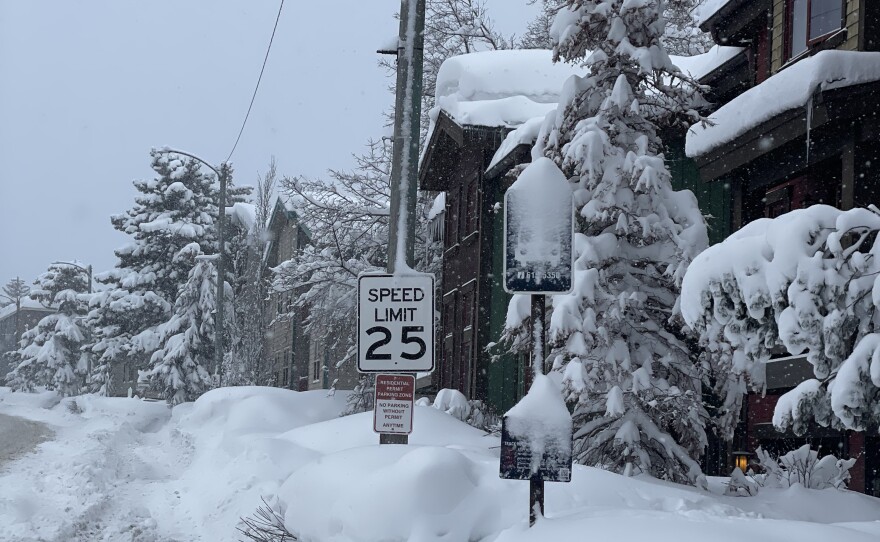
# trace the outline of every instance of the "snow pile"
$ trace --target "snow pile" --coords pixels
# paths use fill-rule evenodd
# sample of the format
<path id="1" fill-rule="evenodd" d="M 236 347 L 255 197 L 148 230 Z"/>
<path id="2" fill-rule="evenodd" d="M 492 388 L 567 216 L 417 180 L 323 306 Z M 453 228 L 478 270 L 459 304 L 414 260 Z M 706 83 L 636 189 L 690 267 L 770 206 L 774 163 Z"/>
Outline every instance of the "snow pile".
<path id="1" fill-rule="evenodd" d="M 712 125 L 695 125 L 687 132 L 686 153 L 688 157 L 697 157 L 735 139 L 749 130 L 788 110 L 806 106 L 811 98 L 818 92 L 880 80 L 880 52 L 831 51 L 822 51 L 812 57 L 800 61 L 771 77 L 762 83 L 748 90 L 716 111 L 708 118 Z"/>
<path id="2" fill-rule="evenodd" d="M 667 542 L 758 540 L 771 542 L 845 539 L 849 542 L 868 542 L 880 536 L 880 500 L 835 489 L 816 491 L 797 486 L 785 489 L 763 488 L 758 496 L 746 499 L 723 496 L 724 479 L 711 480 L 711 493 L 643 477 L 630 478 L 575 465 L 571 484 L 547 484 L 546 517 L 528 530 L 528 483 L 498 478 L 498 438 L 475 429 L 432 407 L 417 408 L 409 446 L 378 445 L 370 413 L 337 418 L 345 403 L 345 395 L 251 387 L 216 390 L 171 410 L 165 404 L 122 398 L 77 397 L 80 413 L 72 412 L 65 402 L 44 408 L 33 397 L 0 388 L 0 413 L 49 422 L 56 434 L 30 454 L 0 467 L 0 540 L 111 540 L 225 542 L 241 540 L 235 529 L 239 517 L 251 515 L 264 497 L 285 518 L 286 526 L 303 541 L 509 541 L 581 540 L 586 532 L 602 538 Z"/>
<path id="3" fill-rule="evenodd" d="M 553 63 L 551 50 L 532 49 L 528 50 L 506 50 L 478 52 L 452 57 L 443 62 L 437 75 L 436 92 L 436 107 L 430 112 L 433 125 L 441 109 L 460 124 L 484 126 L 516 126 L 536 116 L 542 116 L 555 109 L 564 83 L 572 75 L 583 75 L 584 69 L 565 63 Z"/>

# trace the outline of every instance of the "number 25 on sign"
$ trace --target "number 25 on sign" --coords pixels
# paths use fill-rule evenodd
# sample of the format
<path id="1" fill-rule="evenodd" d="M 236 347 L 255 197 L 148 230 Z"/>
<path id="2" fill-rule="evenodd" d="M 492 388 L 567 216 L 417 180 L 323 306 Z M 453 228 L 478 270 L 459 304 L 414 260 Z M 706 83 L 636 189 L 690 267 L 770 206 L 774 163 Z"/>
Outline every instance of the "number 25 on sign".
<path id="1" fill-rule="evenodd" d="M 362 372 L 426 372 L 434 369 L 434 299 L 433 276 L 425 274 L 397 276 L 393 275 L 364 275 L 359 277 L 358 296 L 358 369 Z"/>

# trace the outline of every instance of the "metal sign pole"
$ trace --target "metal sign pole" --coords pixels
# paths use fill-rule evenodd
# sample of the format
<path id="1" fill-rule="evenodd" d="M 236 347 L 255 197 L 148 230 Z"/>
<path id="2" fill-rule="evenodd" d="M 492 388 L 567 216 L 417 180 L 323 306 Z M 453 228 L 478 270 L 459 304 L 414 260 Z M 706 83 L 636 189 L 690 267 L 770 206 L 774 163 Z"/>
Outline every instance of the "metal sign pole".
<path id="1" fill-rule="evenodd" d="M 544 374 L 544 366 L 546 338 L 546 296 L 542 294 L 532 294 L 531 299 L 531 316 L 533 325 L 532 342 L 533 347 L 530 367 L 526 367 L 526 390 L 530 389 L 532 383 L 537 373 Z M 538 514 L 543 516 L 544 510 L 544 478 L 539 472 L 530 477 L 530 502 L 529 523 L 530 527 L 534 525 Z"/>

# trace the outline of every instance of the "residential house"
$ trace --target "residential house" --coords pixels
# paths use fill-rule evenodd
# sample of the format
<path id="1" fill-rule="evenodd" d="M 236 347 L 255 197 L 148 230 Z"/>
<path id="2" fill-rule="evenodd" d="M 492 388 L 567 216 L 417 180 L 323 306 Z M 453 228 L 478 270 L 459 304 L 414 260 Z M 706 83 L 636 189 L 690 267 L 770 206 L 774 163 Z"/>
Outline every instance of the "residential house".
<path id="1" fill-rule="evenodd" d="M 7 354 L 18 349 L 20 340 L 23 333 L 34 326 L 45 316 L 55 311 L 51 308 L 46 307 L 37 301 L 28 297 L 23 297 L 19 303 L 11 303 L 0 308 L 0 385 L 4 380 L 5 375 L 13 369 Z"/>
<path id="2" fill-rule="evenodd" d="M 310 307 L 294 307 L 297 291 L 279 291 L 272 289 L 264 308 L 267 325 L 264 347 L 264 361 L 269 364 L 272 381 L 266 384 L 301 391 L 334 387 L 351 390 L 357 382 L 357 373 L 353 363 L 347 363 L 337 368 L 337 361 L 343 357 L 342 347 L 334 345 L 333 337 L 318 337 L 306 332 L 305 327 Z M 286 199 L 278 198 L 273 208 L 267 228 L 269 239 L 265 250 L 263 267 L 266 273 L 271 273 L 271 269 L 290 259 L 300 250 L 309 243 L 311 234 L 306 226 L 301 223 L 296 212 Z"/>
<path id="3" fill-rule="evenodd" d="M 686 149 L 703 184 L 728 186 L 731 191 L 730 228 L 731 232 L 760 217 L 775 217 L 790 210 L 823 203 L 846 209 L 880 203 L 880 51 L 880 2 L 870 0 L 720 0 L 701 25 L 718 42 L 742 50 L 701 79 L 714 87 L 711 95 L 716 107 L 709 125 L 693 127 L 687 134 Z M 803 438 L 775 431 L 771 423 L 773 409 L 779 396 L 812 375 L 811 367 L 802 356 L 778 358 L 767 365 L 767 395 L 749 395 L 738 443 L 749 452 L 759 446 L 780 453 L 807 442 L 839 455 L 858 457 L 850 488 L 880 496 L 880 440 L 878 436 L 816 428 Z"/>

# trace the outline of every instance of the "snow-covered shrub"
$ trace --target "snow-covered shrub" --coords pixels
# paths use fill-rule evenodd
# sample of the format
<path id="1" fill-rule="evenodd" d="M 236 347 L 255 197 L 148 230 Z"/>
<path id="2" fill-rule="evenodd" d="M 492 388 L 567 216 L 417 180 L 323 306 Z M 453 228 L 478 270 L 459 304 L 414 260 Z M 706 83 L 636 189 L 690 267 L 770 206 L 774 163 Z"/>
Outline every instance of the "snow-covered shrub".
<path id="1" fill-rule="evenodd" d="M 467 398 L 462 392 L 454 389 L 442 389 L 438 391 L 433 404 L 433 408 L 440 410 L 455 417 L 464 422 L 469 416 L 471 412 L 471 408 Z"/>
<path id="2" fill-rule="evenodd" d="M 474 427 L 490 433 L 500 432 L 501 419 L 489 405 L 479 400 L 468 400 L 460 391 L 453 389 L 441 389 L 437 394 L 432 406 Z"/>
<path id="3" fill-rule="evenodd" d="M 774 458 L 766 451 L 760 448 L 756 452 L 758 462 L 765 471 L 762 481 L 764 485 L 772 485 L 778 487 L 789 487 L 795 484 L 799 484 L 810 489 L 821 489 L 832 488 L 845 489 L 851 477 L 849 471 L 856 462 L 856 458 L 840 459 L 830 454 L 819 459 L 817 450 L 811 450 L 809 445 L 805 444 L 799 448 L 787 453 L 780 457 Z"/>
<path id="4" fill-rule="evenodd" d="M 725 490 L 725 495 L 732 496 L 754 496 L 758 494 L 759 488 L 759 483 L 750 475 L 745 474 L 739 468 L 735 467 L 731 473 L 729 481 Z"/>
<path id="5" fill-rule="evenodd" d="M 361 376 L 357 384 L 348 397 L 346 403 L 346 407 L 340 414 L 341 417 L 368 411 L 372 410 L 375 397 L 375 374 L 366 374 Z"/>
<path id="6" fill-rule="evenodd" d="M 698 332 L 709 363 L 718 378 L 720 394 L 726 398 L 727 413 L 734 422 L 747 384 L 760 391 L 764 384 L 763 363 L 769 360 L 774 348 L 783 347 L 792 355 L 805 354 L 816 378 L 806 381 L 779 399 L 773 424 L 802 435 L 813 418 L 823 425 L 860 431 L 880 422 L 880 268 L 880 211 L 874 206 L 843 211 L 824 205 L 816 205 L 771 219 L 758 219 L 695 258 L 682 284 L 681 311 L 688 324 Z"/>

